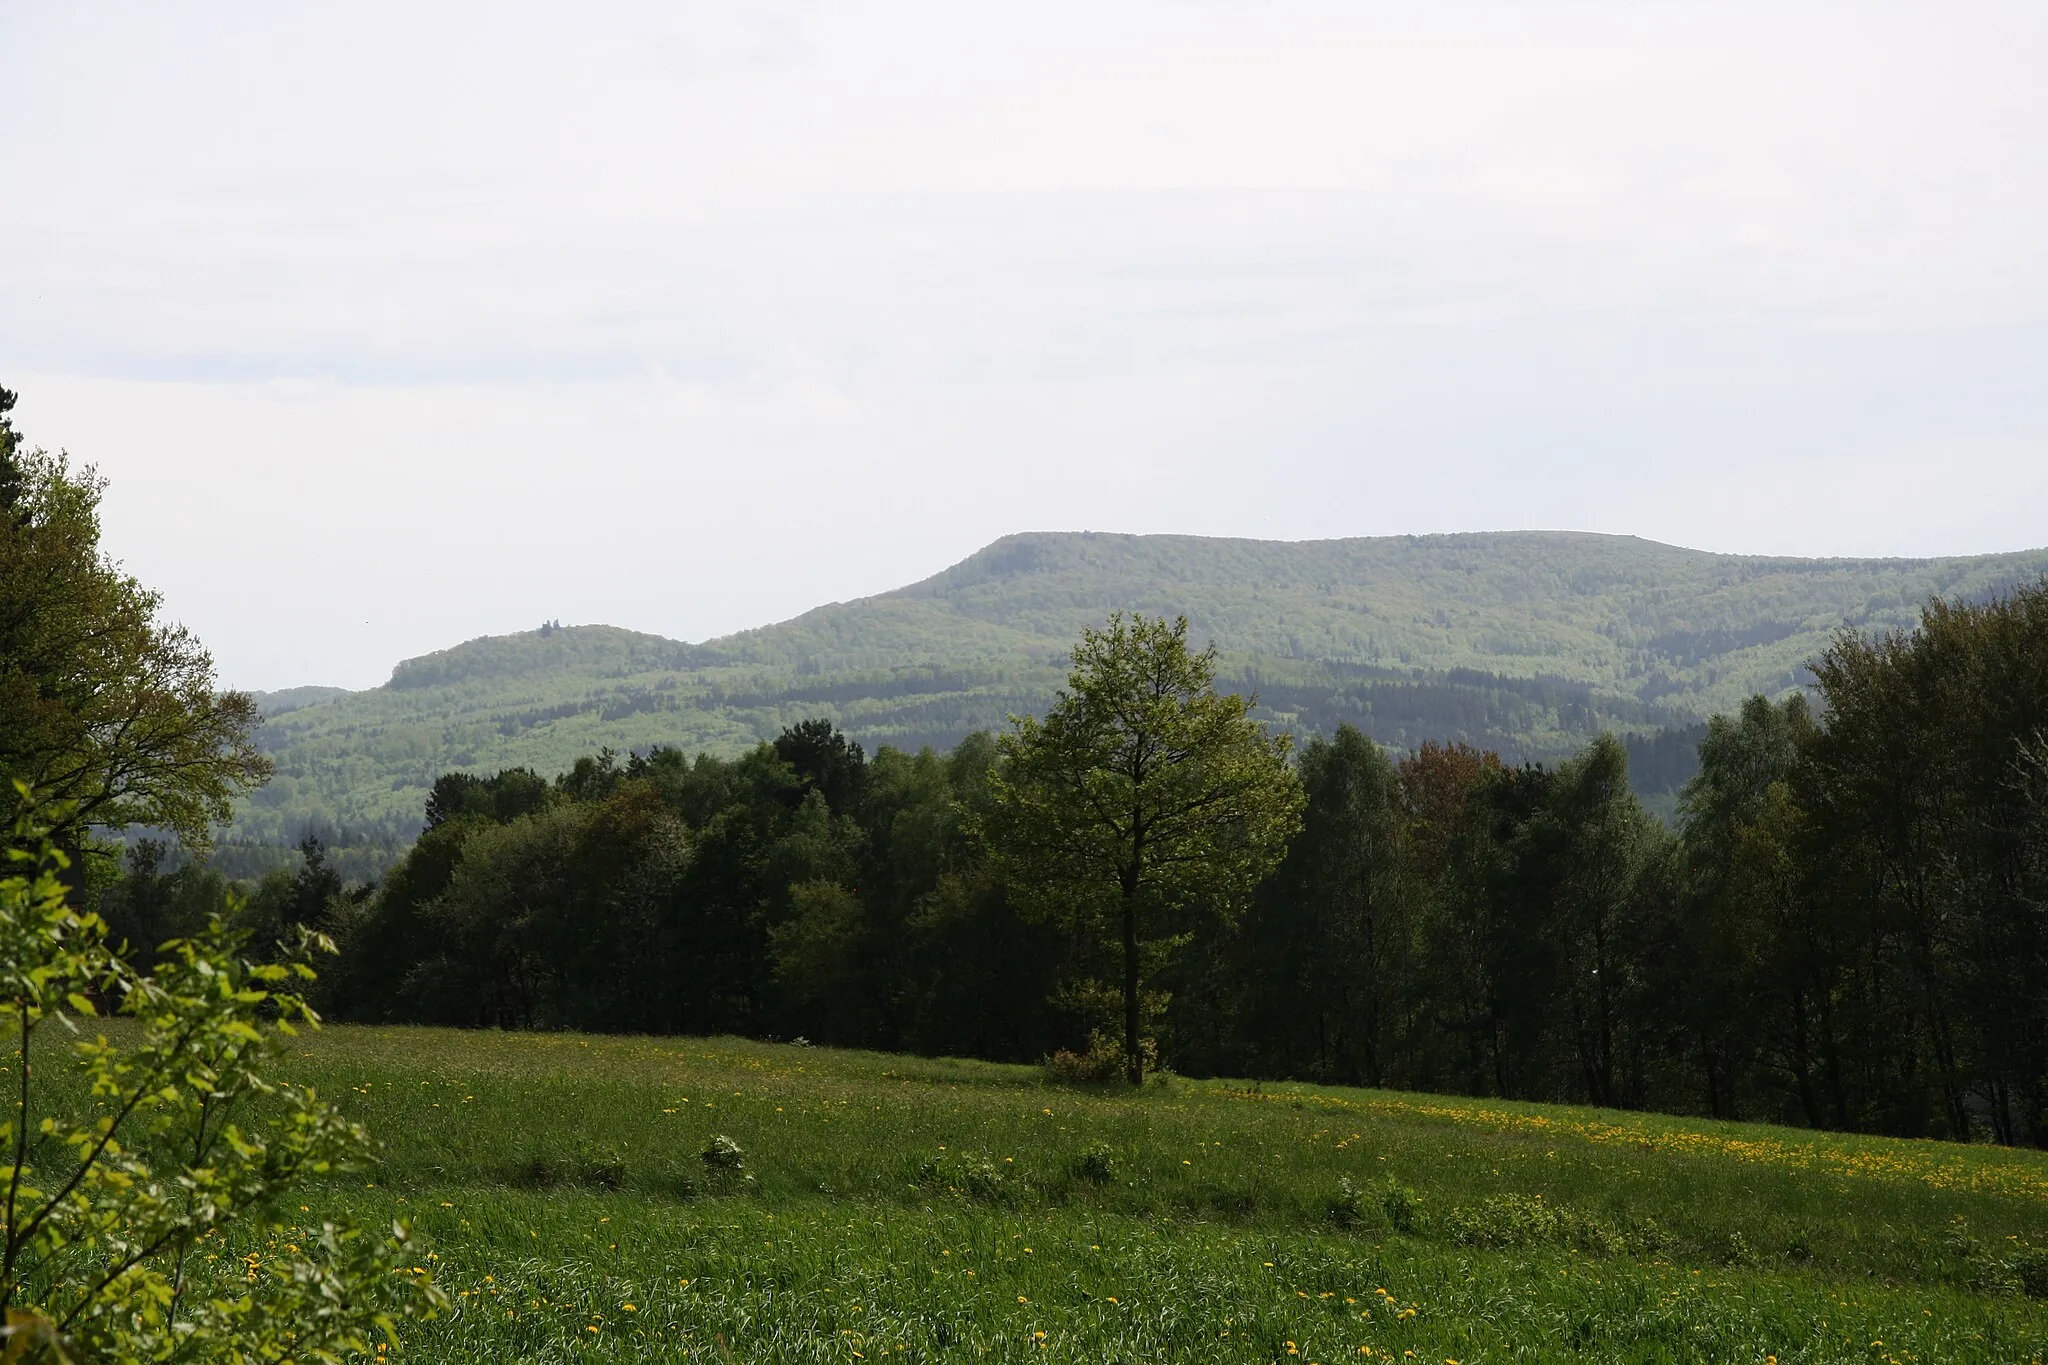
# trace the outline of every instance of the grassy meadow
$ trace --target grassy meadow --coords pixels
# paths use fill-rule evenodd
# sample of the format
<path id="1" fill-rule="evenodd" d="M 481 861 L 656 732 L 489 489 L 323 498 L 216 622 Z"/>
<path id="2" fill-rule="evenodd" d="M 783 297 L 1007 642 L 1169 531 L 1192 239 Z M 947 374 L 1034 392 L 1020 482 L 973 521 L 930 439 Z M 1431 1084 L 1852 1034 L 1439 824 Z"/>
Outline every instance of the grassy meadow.
<path id="1" fill-rule="evenodd" d="M 1403 1361 L 2026 1362 L 2048 1353 L 2047 1283 L 2033 1244 L 2048 1245 L 2048 1155 L 1565 1108 L 1355 1090 L 1170 1079 L 1139 1092 L 1055 1087 L 1033 1069 L 744 1042 L 337 1027 L 303 1041 L 288 1070 L 368 1123 L 384 1145 L 382 1164 L 308 1195 L 302 1215 L 407 1216 L 421 1237 L 419 1264 L 455 1297 L 451 1314 L 407 1330 L 406 1355 L 431 1361 Z M 703 1155 L 722 1135 L 739 1149 L 722 1164 Z"/>

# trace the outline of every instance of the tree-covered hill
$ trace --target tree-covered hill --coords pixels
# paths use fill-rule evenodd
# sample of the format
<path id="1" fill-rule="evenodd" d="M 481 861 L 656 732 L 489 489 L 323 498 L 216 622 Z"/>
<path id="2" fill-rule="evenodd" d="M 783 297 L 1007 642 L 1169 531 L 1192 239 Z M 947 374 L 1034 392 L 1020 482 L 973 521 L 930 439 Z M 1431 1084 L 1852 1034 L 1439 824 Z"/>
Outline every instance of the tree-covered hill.
<path id="1" fill-rule="evenodd" d="M 930 579 L 876 597 L 821 607 L 790 621 L 695 645 L 607 626 L 554 627 L 474 641 L 399 664 L 386 686 L 348 694 L 307 687 L 266 695 L 261 744 L 276 762 L 276 778 L 245 806 L 231 840 L 284 845 L 310 826 L 397 840 L 417 829 L 426 789 L 441 771 L 529 765 L 548 775 L 605 745 L 624 752 L 660 744 L 732 754 L 807 716 L 828 715 L 867 747 L 940 745 L 1043 705 L 1062 678 L 1065 652 L 1080 629 L 1118 608 L 1189 617 L 1195 639 L 1217 642 L 1229 686 L 1257 689 L 1267 718 L 1307 734 L 1349 720 L 1386 745 L 1409 746 L 1426 738 L 1463 739 L 1517 758 L 1552 758 L 1605 727 L 1629 734 L 1645 790 L 1667 789 L 1687 771 L 1688 746 L 1653 737 L 1734 707 L 1747 694 L 1789 690 L 1835 629 L 1908 626 L 1929 597 L 1977 597 L 2048 572 L 2048 550 L 1932 560 L 1827 560 L 1717 555 L 1622 536 L 1540 532 L 1286 542 L 1076 533 L 1007 536 Z"/>

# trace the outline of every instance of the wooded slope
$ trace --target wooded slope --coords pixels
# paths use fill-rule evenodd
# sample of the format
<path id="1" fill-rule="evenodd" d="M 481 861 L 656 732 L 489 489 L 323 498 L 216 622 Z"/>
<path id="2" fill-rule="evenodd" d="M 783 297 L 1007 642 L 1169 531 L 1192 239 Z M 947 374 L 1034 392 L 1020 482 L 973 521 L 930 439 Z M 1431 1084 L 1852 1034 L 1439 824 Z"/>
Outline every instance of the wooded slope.
<path id="1" fill-rule="evenodd" d="M 248 805 L 231 837 L 237 842 L 288 843 L 311 823 L 367 836 L 404 837 L 417 827 L 426 788 L 440 771 L 529 765 L 548 775 L 604 745 L 623 751 L 662 744 L 731 754 L 806 716 L 828 715 L 867 747 L 941 745 L 1043 705 L 1063 677 L 1064 653 L 1080 629 L 1118 608 L 1189 617 L 1195 638 L 1218 643 L 1229 685 L 1256 688 L 1270 720 L 1310 734 L 1349 720 L 1386 745 L 1459 738 L 1520 758 L 1551 758 L 1605 727 L 1631 734 L 1642 788 L 1666 791 L 1686 771 L 1684 743 L 1648 746 L 1647 737 L 1735 707 L 1746 694 L 1790 690 L 1833 630 L 1906 627 L 1929 597 L 1977 597 L 2048 572 L 2048 550 L 1929 560 L 1801 559 L 1710 554 L 1633 538 L 1568 532 L 1521 532 L 1289 542 L 1081 533 L 1009 535 L 929 579 L 880 596 L 820 607 L 792 620 L 695 645 L 608 626 L 556 628 L 477 640 L 399 664 L 386 686 L 348 694 L 306 687 L 268 696 L 262 741 L 278 774 Z"/>

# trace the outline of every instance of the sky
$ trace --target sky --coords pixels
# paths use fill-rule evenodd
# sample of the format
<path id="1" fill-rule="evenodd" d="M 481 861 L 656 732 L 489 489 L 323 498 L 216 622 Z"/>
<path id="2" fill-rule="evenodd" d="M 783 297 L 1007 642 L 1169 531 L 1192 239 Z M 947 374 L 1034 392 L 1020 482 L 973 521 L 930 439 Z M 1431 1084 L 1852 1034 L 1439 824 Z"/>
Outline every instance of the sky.
<path id="1" fill-rule="evenodd" d="M 2048 5 L 2021 3 L 1370 3 L 745 3 L 83 5 L 0 0 L 0 383 L 21 393 L 16 427 L 106 476 L 105 544 L 211 647 L 228 686 L 376 685 L 398 659 L 559 618 L 701 640 L 920 579 L 1013 531 L 1075 529 L 1285 538 L 1570 527 L 1739 553 L 1930 556 L 2048 545 Z"/>

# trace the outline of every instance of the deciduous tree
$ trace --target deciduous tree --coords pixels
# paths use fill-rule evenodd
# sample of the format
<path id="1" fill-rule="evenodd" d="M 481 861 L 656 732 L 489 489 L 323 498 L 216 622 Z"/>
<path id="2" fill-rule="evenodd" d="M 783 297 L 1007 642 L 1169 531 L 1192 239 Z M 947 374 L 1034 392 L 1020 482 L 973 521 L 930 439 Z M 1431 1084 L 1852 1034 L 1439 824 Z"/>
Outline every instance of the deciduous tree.
<path id="1" fill-rule="evenodd" d="M 173 829 L 189 847 L 205 845 L 211 824 L 229 819 L 234 797 L 264 780 L 270 769 L 252 739 L 259 712 L 246 693 L 216 691 L 211 656 L 186 629 L 162 619 L 162 600 L 101 551 L 98 509 L 105 485 L 90 468 L 74 470 L 65 456 L 25 448 L 6 415 L 15 396 L 0 389 L 0 803 L 13 801 L 11 782 L 23 782 L 53 811 L 65 812 L 51 837 L 76 850 L 88 826 L 143 824 Z"/>
<path id="2" fill-rule="evenodd" d="M 1279 859 L 1299 820 L 1303 797 L 1287 758 L 1289 743 L 1250 717 L 1255 698 L 1215 691 L 1215 649 L 1190 652 L 1185 617 L 1173 622 L 1116 613 L 1103 628 L 1086 630 L 1073 653 L 1069 680 L 1042 721 L 1021 716 L 1000 742 L 1004 765 L 995 782 L 995 832 L 1001 855 L 1020 889 L 1089 934 L 1113 925 L 1121 944 L 1124 1066 L 1133 1085 L 1143 1080 L 1142 997 L 1147 949 L 1171 947 L 1177 920 L 1199 901 L 1218 913 L 1237 908 Z"/>

